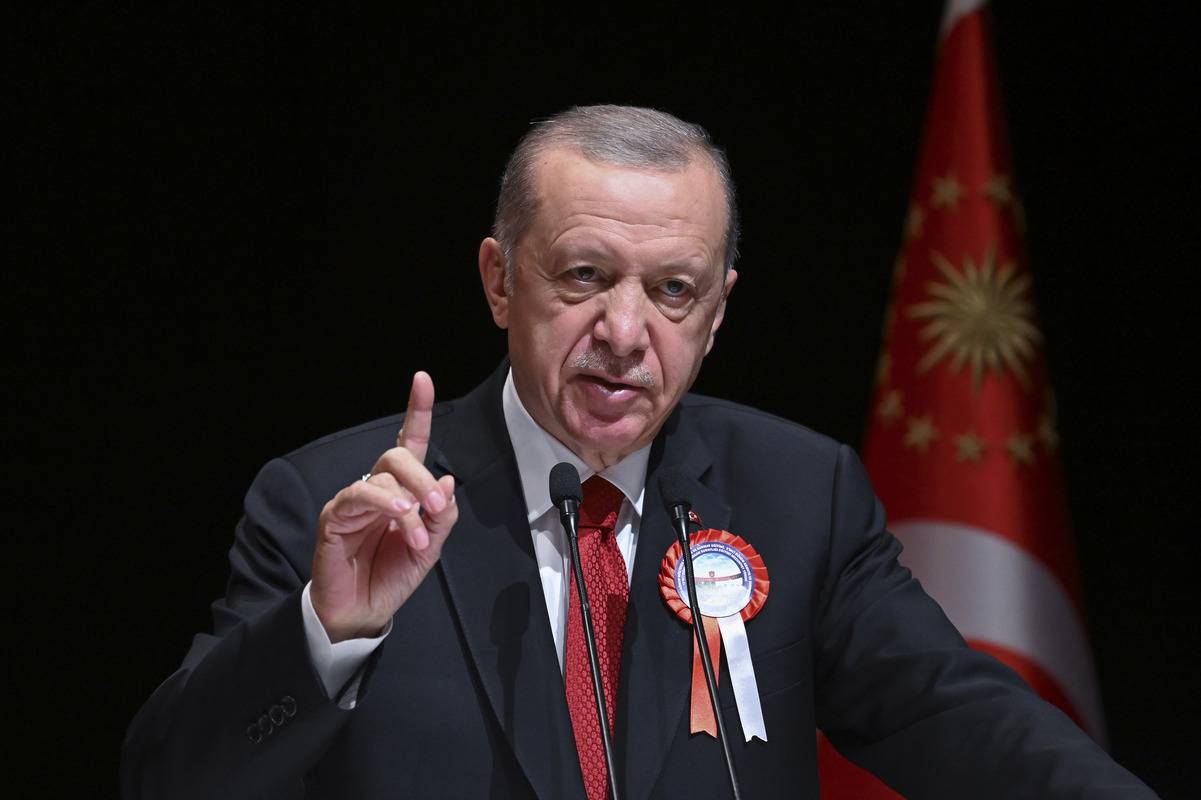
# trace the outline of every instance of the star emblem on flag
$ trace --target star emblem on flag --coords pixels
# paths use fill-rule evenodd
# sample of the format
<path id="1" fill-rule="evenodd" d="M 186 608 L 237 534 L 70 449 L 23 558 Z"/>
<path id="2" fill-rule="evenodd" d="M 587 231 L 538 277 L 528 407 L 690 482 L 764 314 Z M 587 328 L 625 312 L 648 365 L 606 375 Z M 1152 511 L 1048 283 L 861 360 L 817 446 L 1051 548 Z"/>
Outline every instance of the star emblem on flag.
<path id="1" fill-rule="evenodd" d="M 961 436 L 956 437 L 955 441 L 957 452 L 956 458 L 960 462 L 968 462 L 979 463 L 982 459 L 985 447 L 984 443 L 973 431 L 969 431 Z"/>
<path id="2" fill-rule="evenodd" d="M 1055 425 L 1054 421 L 1049 414 L 1044 414 L 1039 421 L 1037 434 L 1038 438 L 1048 453 L 1053 453 L 1057 450 L 1059 442 L 1059 435 Z"/>
<path id="3" fill-rule="evenodd" d="M 932 190 L 931 205 L 936 208 L 957 208 L 960 200 L 964 193 L 964 189 L 957 179 L 953 172 L 941 177 L 934 178 L 932 182 Z"/>
<path id="4" fill-rule="evenodd" d="M 1027 435 L 1019 433 L 1015 433 L 1008 441 L 1006 445 L 1006 449 L 1011 458 L 1016 465 L 1031 465 L 1034 461 L 1033 438 Z"/>
<path id="5" fill-rule="evenodd" d="M 903 438 L 904 445 L 924 454 L 928 451 L 930 445 L 933 440 L 939 438 L 939 433 L 932 421 L 930 415 L 925 415 L 921 417 L 911 417 L 907 422 L 907 428 Z"/>
<path id="6" fill-rule="evenodd" d="M 1015 201 L 1015 197 L 1011 187 L 1009 176 L 1002 174 L 995 174 L 989 178 L 984 189 L 984 196 L 998 208 L 1003 208 L 1013 205 Z"/>
<path id="7" fill-rule="evenodd" d="M 901 392 L 894 390 L 887 393 L 881 401 L 878 407 L 877 412 L 884 424 L 889 425 L 901 416 L 903 412 Z"/>

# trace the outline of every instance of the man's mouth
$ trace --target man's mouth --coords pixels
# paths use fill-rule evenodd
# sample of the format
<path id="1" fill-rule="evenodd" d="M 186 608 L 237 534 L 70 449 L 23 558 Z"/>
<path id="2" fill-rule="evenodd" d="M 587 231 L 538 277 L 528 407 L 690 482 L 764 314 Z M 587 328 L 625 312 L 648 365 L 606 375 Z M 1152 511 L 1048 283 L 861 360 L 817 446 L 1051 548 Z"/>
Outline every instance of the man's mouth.
<path id="1" fill-rule="evenodd" d="M 640 393 L 645 390 L 644 386 L 625 382 L 612 376 L 583 373 L 578 376 L 579 380 L 584 386 L 590 396 L 607 403 L 625 403 L 635 398 Z"/>
<path id="2" fill-rule="evenodd" d="M 635 389 L 642 388 L 634 385 L 597 376 L 584 376 L 589 379 L 596 382 L 602 387 L 615 392 L 624 389 Z"/>

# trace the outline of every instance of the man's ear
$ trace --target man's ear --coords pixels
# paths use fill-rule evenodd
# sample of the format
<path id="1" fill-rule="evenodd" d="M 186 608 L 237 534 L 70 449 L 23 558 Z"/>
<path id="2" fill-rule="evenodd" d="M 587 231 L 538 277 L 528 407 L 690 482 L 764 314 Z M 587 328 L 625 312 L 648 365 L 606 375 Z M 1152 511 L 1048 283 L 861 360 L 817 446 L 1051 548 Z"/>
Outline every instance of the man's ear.
<path id="1" fill-rule="evenodd" d="M 494 321 L 501 329 L 507 329 L 509 297 L 506 286 L 505 274 L 506 260 L 504 252 L 499 242 L 491 237 L 482 240 L 479 252 L 479 270 L 484 292 L 491 310 Z"/>
<path id="2" fill-rule="evenodd" d="M 738 273 L 735 269 L 731 268 L 726 275 L 722 290 L 722 294 L 710 330 L 705 352 L 706 356 L 710 352 L 714 344 L 716 334 L 724 318 L 724 314 L 727 300 L 738 277 Z"/>

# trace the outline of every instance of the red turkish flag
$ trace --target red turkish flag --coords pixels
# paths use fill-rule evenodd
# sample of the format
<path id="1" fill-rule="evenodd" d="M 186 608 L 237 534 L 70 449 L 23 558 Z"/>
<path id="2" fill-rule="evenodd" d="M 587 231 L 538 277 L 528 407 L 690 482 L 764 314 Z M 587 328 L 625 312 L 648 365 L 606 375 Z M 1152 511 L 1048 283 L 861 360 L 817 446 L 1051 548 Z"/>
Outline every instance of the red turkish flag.
<path id="1" fill-rule="evenodd" d="M 1022 240 L 1024 215 L 1014 188 L 990 37 L 988 12 L 981 0 L 950 0 L 945 15 L 922 148 L 888 311 L 864 460 L 890 519 L 890 528 L 906 546 L 901 557 L 973 647 L 987 651 L 1017 671 L 1044 698 L 1056 704 L 1095 738 L 1104 738 L 1101 704 L 1084 624 L 1057 449 L 1055 415 Z M 847 762 L 820 736 L 821 791 L 824 798 L 880 798 L 897 796 L 872 776 Z"/>

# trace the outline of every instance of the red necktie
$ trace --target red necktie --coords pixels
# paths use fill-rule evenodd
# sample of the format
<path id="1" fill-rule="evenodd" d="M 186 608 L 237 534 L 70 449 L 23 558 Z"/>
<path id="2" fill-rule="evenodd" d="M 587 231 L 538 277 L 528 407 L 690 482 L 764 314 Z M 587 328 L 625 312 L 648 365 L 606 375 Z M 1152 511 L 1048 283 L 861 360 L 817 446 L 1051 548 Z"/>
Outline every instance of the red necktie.
<path id="1" fill-rule="evenodd" d="M 623 496 L 620 490 L 599 476 L 593 476 L 583 483 L 583 502 L 580 508 L 579 529 L 580 560 L 591 610 L 606 708 L 611 734 L 615 723 L 615 705 L 629 592 L 627 568 L 616 542 L 616 523 Z M 604 800 L 608 795 L 608 778 L 576 585 L 573 571 L 569 599 L 565 669 L 566 695 L 588 800 Z"/>

